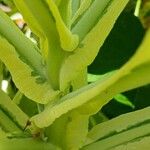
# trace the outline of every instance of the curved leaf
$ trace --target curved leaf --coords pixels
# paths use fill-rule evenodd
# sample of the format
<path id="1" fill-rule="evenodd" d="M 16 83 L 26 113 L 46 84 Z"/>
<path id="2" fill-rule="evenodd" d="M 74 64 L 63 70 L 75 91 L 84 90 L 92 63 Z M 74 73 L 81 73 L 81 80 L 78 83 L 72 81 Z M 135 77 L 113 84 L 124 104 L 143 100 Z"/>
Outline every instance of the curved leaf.
<path id="1" fill-rule="evenodd" d="M 114 136 L 135 127 L 142 126 L 142 124 L 146 123 L 150 121 L 150 107 L 149 107 L 133 112 L 122 115 L 111 120 L 107 121 L 103 123 L 101 123 L 93 127 L 89 132 L 86 140 L 85 145 L 88 145 L 93 143 L 95 142 L 100 140 L 98 139 L 106 139 L 113 136 L 114 134 Z M 110 125 L 111 123 L 111 127 Z"/>
<path id="2" fill-rule="evenodd" d="M 21 139 L 2 139 L 0 142 L 0 148 L 4 150 L 13 150 L 18 149 L 25 150 L 29 149 L 36 150 L 60 150 L 59 148 L 55 146 L 50 143 L 44 142 L 36 139 L 28 138 L 21 138 L 23 139 L 19 138 Z"/>
<path id="3" fill-rule="evenodd" d="M 147 137 L 141 137 L 141 138 L 134 141 L 134 140 L 125 144 L 123 144 L 119 146 L 117 146 L 111 149 L 112 150 L 124 150 L 122 149 L 127 150 L 135 150 L 136 147 L 136 150 L 141 150 L 142 149 L 146 150 L 147 149 L 148 150 L 150 147 L 149 142 L 150 144 L 150 136 L 145 136 Z"/>
<path id="4" fill-rule="evenodd" d="M 73 51 L 77 46 L 79 42 L 78 36 L 74 34 L 72 34 L 70 30 L 69 30 L 65 24 L 62 19 L 59 11 L 57 6 L 56 5 L 53 1 L 54 0 L 46 0 L 49 7 L 54 17 L 56 22 L 56 26 L 60 37 L 61 46 L 64 50 L 69 51 Z"/>
<path id="5" fill-rule="evenodd" d="M 65 0 L 61 1 L 58 7 L 59 11 L 64 22 L 66 26 L 70 29 L 71 24 L 72 10 L 71 6 L 72 2 L 72 0 Z"/>
<path id="6" fill-rule="evenodd" d="M 43 68 L 44 68 L 41 62 L 42 62 L 42 58 L 38 51 L 40 50 L 27 38 L 24 35 L 8 16 L 3 12 L 0 9 L 0 35 L 6 38 L 16 49 L 17 53 L 19 53 L 20 57 L 30 64 L 30 66 L 36 70 L 39 74 L 45 78 L 46 78 L 46 75 Z"/>
<path id="7" fill-rule="evenodd" d="M 90 115 L 95 113 L 105 104 L 112 99 L 113 96 L 119 93 L 150 83 L 150 79 L 148 75 L 150 72 L 150 52 L 149 48 L 150 36 L 150 31 L 149 31 L 146 36 L 143 42 L 134 56 L 123 67 L 112 75 L 110 77 L 110 75 L 106 77 L 101 80 L 91 84 L 73 92 L 72 93 L 65 96 L 56 103 L 52 105 L 47 106 L 47 108 L 41 113 L 37 115 L 30 119 L 39 127 L 43 127 L 51 125 L 55 119 L 68 112 L 72 110 L 73 109 L 78 108 L 77 110 L 84 114 Z"/>
<path id="8" fill-rule="evenodd" d="M 44 43 L 46 44 L 47 41 L 46 40 L 47 38 L 51 39 L 52 38 L 51 36 L 55 37 L 56 36 L 55 30 L 56 32 L 55 25 L 55 24 L 53 20 L 52 16 L 49 11 L 47 7 L 45 2 L 42 0 L 31 0 L 33 1 L 27 0 L 14 0 L 14 2 L 18 9 L 21 13 L 28 24 L 34 33 L 40 38 L 41 46 L 42 53 L 45 58 L 48 57 L 48 49 L 45 48 Z"/>
<path id="9" fill-rule="evenodd" d="M 10 117 L 11 115 L 12 120 L 13 120 L 19 124 L 21 126 L 19 127 L 25 128 L 23 127 L 27 124 L 26 123 L 28 120 L 29 119 L 27 115 L 14 103 L 13 102 L 5 93 L 0 90 L 0 96 L 1 94 L 0 101 L 0 108 L 5 111 L 9 114 Z"/>
<path id="10" fill-rule="evenodd" d="M 73 0 L 72 3 L 72 14 L 74 17 L 74 15 L 80 6 L 80 0 Z"/>
<path id="11" fill-rule="evenodd" d="M 52 100 L 57 96 L 59 92 L 52 89 L 49 83 L 36 73 L 31 67 L 21 60 L 19 55 L 16 51 L 16 50 L 13 46 L 9 44 L 7 40 L 6 40 L 0 36 L 0 58 L 7 67 L 9 70 L 16 85 L 22 93 L 23 93 L 32 100 L 33 100 L 36 102 L 44 104 L 51 100 Z M 12 62 L 13 59 L 13 64 Z"/>
<path id="12" fill-rule="evenodd" d="M 62 62 L 66 54 L 64 53 L 66 52 L 61 49 L 60 45 L 58 32 L 57 31 L 55 22 L 46 2 L 47 1 L 41 0 L 18 0 L 14 0 L 15 3 L 17 7 L 23 16 L 25 20 L 28 24 L 31 29 L 40 39 L 40 45 L 42 54 L 44 58 L 44 59 L 43 63 L 45 60 L 47 65 L 46 67 L 45 65 L 48 76 L 48 79 L 50 83 L 51 83 L 53 88 L 58 90 L 59 88 L 59 72 L 61 65 Z"/>
<path id="13" fill-rule="evenodd" d="M 90 6 L 92 2 L 92 0 L 83 0 L 79 8 L 74 15 L 71 21 L 72 26 L 76 20 L 80 17 L 81 17 L 81 16 Z"/>
<path id="14" fill-rule="evenodd" d="M 142 138 L 149 137 L 150 133 L 150 129 L 149 131 L 150 125 L 150 109 L 148 106 L 148 108 L 135 112 L 126 114 L 111 120 L 100 124 L 93 128 L 93 129 L 88 135 L 89 145 L 88 145 L 81 149 L 86 150 L 92 150 L 98 148 L 96 147 L 101 147 L 102 150 L 109 149 L 115 149 L 115 147 L 120 147 L 124 148 L 130 143 L 141 140 Z M 97 141 L 94 140 L 98 139 L 97 140 Z M 90 142 L 93 141 L 92 143 Z M 110 125 L 111 123 L 111 127 Z"/>
<path id="15" fill-rule="evenodd" d="M 104 41 L 112 28 L 114 24 L 116 19 L 119 15 L 125 6 L 127 4 L 128 0 L 123 0 L 117 1 L 119 0 L 113 0 L 107 9 L 105 9 L 105 12 L 98 22 L 93 28 L 85 37 L 82 41 L 80 46 L 76 49 L 74 53 L 69 56 L 66 59 L 62 65 L 62 67 L 60 73 L 60 89 L 63 90 L 67 87 L 70 82 L 79 74 L 81 70 L 89 65 L 93 61 L 97 54 Z"/>

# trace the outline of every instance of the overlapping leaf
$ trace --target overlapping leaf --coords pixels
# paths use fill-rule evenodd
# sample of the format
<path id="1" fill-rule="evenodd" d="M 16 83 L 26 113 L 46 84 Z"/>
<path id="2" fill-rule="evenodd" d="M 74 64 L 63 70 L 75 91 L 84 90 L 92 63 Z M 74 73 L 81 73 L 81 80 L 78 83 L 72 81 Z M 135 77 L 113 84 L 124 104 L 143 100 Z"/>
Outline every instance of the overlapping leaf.
<path id="1" fill-rule="evenodd" d="M 118 93 L 131 89 L 150 83 L 150 79 L 148 75 L 150 72 L 150 52 L 149 48 L 150 36 L 150 31 L 149 31 L 146 36 L 144 40 L 139 48 L 136 53 L 127 64 L 125 64 L 122 68 L 112 75 L 106 77 L 101 80 L 89 85 L 82 88 L 63 97 L 62 99 L 53 105 L 49 105 L 42 113 L 36 116 L 34 116 L 31 120 L 39 127 L 43 127 L 48 126 L 53 123 L 54 120 L 59 117 L 63 114 L 68 112 L 69 111 L 78 107 L 78 111 L 82 112 L 84 114 L 88 114 L 90 115 L 97 112 L 105 104 L 115 95 Z M 49 114 L 48 116 L 46 115 Z"/>
<path id="2" fill-rule="evenodd" d="M 60 42 L 58 33 L 56 27 L 55 22 L 51 13 L 46 2 L 47 1 L 39 0 L 14 0 L 15 3 L 17 7 L 23 16 L 25 20 L 31 29 L 40 39 L 40 46 L 42 54 L 42 55 L 44 58 L 44 62 L 46 61 L 47 66 L 46 69 L 48 75 L 48 79 L 51 83 L 54 89 L 59 89 L 59 72 L 61 64 L 65 55 L 60 46 Z"/>
<path id="3" fill-rule="evenodd" d="M 115 149 L 115 147 L 120 147 L 125 148 L 129 143 L 129 146 L 132 142 L 139 141 L 140 141 L 142 137 L 144 141 L 144 137 L 149 137 L 150 131 L 149 129 L 150 125 L 150 107 L 147 107 L 147 108 L 120 116 L 116 118 L 100 124 L 95 126 L 89 133 L 87 136 L 87 140 L 85 146 L 84 150 L 92 150 L 97 148 L 95 147 L 101 147 L 102 150 L 109 149 Z M 110 125 L 111 123 L 111 127 Z"/>
<path id="4" fill-rule="evenodd" d="M 77 46 L 79 42 L 78 36 L 74 34 L 72 34 L 70 30 L 67 27 L 62 19 L 58 8 L 53 1 L 54 0 L 46 0 L 51 11 L 54 17 L 56 22 L 56 26 L 59 34 L 61 45 L 61 47 L 65 50 L 69 51 L 73 51 Z"/>
<path id="5" fill-rule="evenodd" d="M 113 26 L 115 22 L 115 21 L 125 6 L 127 4 L 128 0 L 122 0 L 118 2 L 117 0 L 107 2 L 103 3 L 103 10 L 102 8 L 96 9 L 97 16 L 97 20 L 92 19 L 91 22 L 94 26 L 95 21 L 99 20 L 94 27 L 90 24 L 88 24 L 90 19 L 88 15 L 92 18 L 95 13 L 94 6 L 98 3 L 102 2 L 98 0 L 97 2 L 95 1 L 96 4 L 91 8 L 93 10 L 88 9 L 89 11 L 84 15 L 82 20 L 71 30 L 76 33 L 77 33 L 82 41 L 80 42 L 80 46 L 76 49 L 74 53 L 68 56 L 65 60 L 62 66 L 60 73 L 60 89 L 63 90 L 67 87 L 70 82 L 80 73 L 80 71 L 87 67 L 93 60 L 96 56 L 99 50 L 103 43 Z M 99 15 L 99 9 L 102 9 L 101 13 Z M 91 32 L 88 31 L 92 28 Z M 82 28 L 83 29 L 85 30 L 83 32 Z M 99 7 L 100 3 L 99 5 L 96 7 Z M 84 35 L 87 34 L 86 36 Z"/>
<path id="6" fill-rule="evenodd" d="M 58 91 L 54 91 L 52 87 L 51 86 L 50 82 L 47 81 L 47 76 L 45 70 L 45 66 L 43 66 L 42 62 L 42 58 L 37 47 L 28 39 L 23 35 L 23 34 L 4 13 L 0 11 L 0 58 L 2 62 L 6 65 L 9 70 L 16 85 L 20 90 L 23 93 L 32 100 L 33 100 L 39 103 L 46 103 L 51 100 L 53 100 L 58 93 Z"/>

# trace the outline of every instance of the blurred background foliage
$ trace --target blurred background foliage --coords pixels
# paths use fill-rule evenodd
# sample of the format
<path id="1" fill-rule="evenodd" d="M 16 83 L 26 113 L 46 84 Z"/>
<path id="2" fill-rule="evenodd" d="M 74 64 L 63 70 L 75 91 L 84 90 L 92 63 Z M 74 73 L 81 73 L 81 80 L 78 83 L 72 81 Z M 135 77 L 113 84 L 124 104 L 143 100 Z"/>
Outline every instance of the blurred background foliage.
<path id="1" fill-rule="evenodd" d="M 109 35 L 105 41 L 93 63 L 88 67 L 88 75 L 89 83 L 94 81 L 98 79 L 103 75 L 114 70 L 119 69 L 122 65 L 126 63 L 135 52 L 137 48 L 140 44 L 143 38 L 146 31 L 150 26 L 150 0 L 130 0 L 130 1 L 122 13 L 121 13 Z M 96 124 L 106 120 L 128 112 L 134 111 L 145 107 L 150 105 L 150 85 L 142 87 L 123 93 L 116 95 L 108 104 L 104 106 L 100 112 L 90 118 L 90 127 Z M 37 44 L 38 44 L 38 38 L 30 30 L 20 14 L 18 12 L 12 0 L 0 0 L 0 8 L 7 13 L 27 37 Z M 13 82 L 10 74 L 7 69 L 4 65 L 0 63 L 0 70 L 3 74 L 0 78 L 1 81 L 7 81 L 7 88 L 5 91 L 11 98 L 15 98 L 16 93 L 18 91 Z M 19 103 L 20 107 L 25 111 L 27 106 L 32 108 L 27 110 L 34 110 L 36 109 L 31 109 L 37 107 L 23 95 L 21 94 Z M 31 112 L 29 114 L 34 114 L 37 112 Z M 22 103 L 21 99 L 24 99 L 24 103 Z M 1 86 L 3 87 L 3 83 Z"/>

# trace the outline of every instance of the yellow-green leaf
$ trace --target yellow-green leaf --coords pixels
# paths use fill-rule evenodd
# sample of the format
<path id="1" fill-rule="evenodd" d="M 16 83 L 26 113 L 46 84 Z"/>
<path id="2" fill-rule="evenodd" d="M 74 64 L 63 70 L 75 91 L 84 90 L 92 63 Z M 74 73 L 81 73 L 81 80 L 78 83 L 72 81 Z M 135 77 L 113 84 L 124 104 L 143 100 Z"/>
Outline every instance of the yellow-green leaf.
<path id="1" fill-rule="evenodd" d="M 98 52 L 100 47 L 102 46 L 107 36 L 111 30 L 117 18 L 123 9 L 126 5 L 128 1 L 129 0 L 112 0 L 114 1 L 109 2 L 109 6 L 103 12 L 102 10 L 103 16 L 101 16 L 98 22 L 92 29 L 84 38 L 81 42 L 79 47 L 76 49 L 74 53 L 68 56 L 68 59 L 67 57 L 62 65 L 62 67 L 60 73 L 60 89 L 63 91 L 74 78 L 79 74 L 81 70 L 91 64 Z M 82 28 L 84 27 L 82 24 L 81 29 L 82 30 L 78 33 L 83 33 Z M 93 14 L 89 14 L 93 16 L 94 14 L 91 12 Z M 99 2 L 100 4 L 100 1 L 98 0 Z M 104 3 L 105 5 L 107 4 L 105 3 Z"/>
<path id="2" fill-rule="evenodd" d="M 49 7 L 54 17 L 56 22 L 56 26 L 59 34 L 61 45 L 62 48 L 67 51 L 73 51 L 77 46 L 79 42 L 79 39 L 77 35 L 71 33 L 71 32 L 67 27 L 62 19 L 62 18 L 59 11 L 57 6 L 56 5 L 53 0 L 46 0 Z"/>
<path id="3" fill-rule="evenodd" d="M 119 93 L 150 83 L 150 79 L 148 75 L 150 72 L 150 51 L 149 47 L 150 39 L 150 31 L 149 31 L 146 36 L 140 47 L 138 49 L 136 53 L 124 66 L 112 75 L 105 77 L 101 80 L 86 86 L 69 94 L 65 96 L 56 103 L 52 105 L 47 106 L 47 108 L 41 113 L 37 115 L 30 119 L 39 127 L 45 127 L 51 125 L 55 119 L 56 119 L 62 115 L 76 108 L 80 113 L 90 115 L 95 113 L 100 110 L 102 106 L 112 99 L 113 96 Z"/>

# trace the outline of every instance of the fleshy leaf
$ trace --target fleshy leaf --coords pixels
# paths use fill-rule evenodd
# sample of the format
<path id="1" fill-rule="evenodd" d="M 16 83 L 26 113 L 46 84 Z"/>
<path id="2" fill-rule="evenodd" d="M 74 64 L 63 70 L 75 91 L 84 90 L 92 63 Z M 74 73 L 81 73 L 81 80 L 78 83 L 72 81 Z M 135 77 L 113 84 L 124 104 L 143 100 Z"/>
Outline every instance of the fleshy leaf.
<path id="1" fill-rule="evenodd" d="M 74 34 L 72 34 L 70 30 L 67 27 L 63 21 L 57 6 L 56 5 L 53 1 L 54 0 L 46 0 L 51 11 L 54 17 L 56 22 L 56 26 L 60 37 L 61 46 L 64 50 L 69 51 L 73 51 L 77 46 L 79 42 L 78 36 Z"/>
<path id="2" fill-rule="evenodd" d="M 75 52 L 66 58 L 66 59 L 62 65 L 61 71 L 60 74 L 60 89 L 63 90 L 66 88 L 67 88 L 68 84 L 79 74 L 81 70 L 89 65 L 93 60 L 96 56 L 99 50 L 107 36 L 111 30 L 115 22 L 115 21 L 125 6 L 127 4 L 128 0 L 123 0 L 117 1 L 119 0 L 113 0 L 109 6 L 105 10 L 105 14 L 103 11 L 103 16 L 101 16 L 99 21 L 98 22 L 93 28 L 85 37 L 81 42 L 79 47 L 75 50 Z"/>
<path id="3" fill-rule="evenodd" d="M 43 65 L 43 60 L 41 55 L 40 55 L 38 47 L 37 47 L 28 39 L 24 36 L 24 35 L 10 19 L 7 15 L 0 11 L 0 39 L 1 43 L 0 48 L 0 57 L 1 61 L 5 64 L 11 73 L 14 81 L 16 85 L 20 90 L 21 92 L 31 99 L 39 103 L 47 103 L 48 101 L 53 99 L 58 93 L 58 91 L 54 91 L 52 88 L 50 81 L 48 81 L 48 77 L 47 77 L 45 65 Z M 7 40 L 4 39 L 6 38 Z M 12 62 L 13 59 L 13 64 Z"/>
<path id="4" fill-rule="evenodd" d="M 9 132 L 21 132 L 21 129 L 5 114 L 7 113 L 4 113 L 1 109 L 0 107 L 0 127 L 2 127 L 4 131 Z"/>
<path id="5" fill-rule="evenodd" d="M 1 149 L 6 150 L 14 150 L 18 149 L 25 150 L 29 149 L 36 150 L 60 150 L 59 148 L 55 146 L 50 143 L 41 141 L 36 139 L 30 138 L 15 138 L 17 139 L 13 138 L 15 139 L 3 139 L 0 141 L 0 145 Z"/>
<path id="6" fill-rule="evenodd" d="M 27 115 L 23 112 L 22 111 L 18 106 L 14 103 L 13 102 L 5 93 L 0 90 L 0 97 L 1 95 L 0 100 L 0 106 L 2 109 L 3 110 L 7 112 L 8 112 L 9 116 L 11 116 L 12 120 L 13 120 L 19 124 L 21 128 L 22 127 L 23 128 L 26 124 L 27 120 L 29 119 Z"/>
<path id="7" fill-rule="evenodd" d="M 74 24 L 75 21 L 88 9 L 92 2 L 92 0 L 83 0 L 79 8 L 74 15 L 71 21 L 71 24 Z"/>
<path id="8" fill-rule="evenodd" d="M 14 2 L 18 9 L 21 13 L 31 29 L 40 39 L 40 41 L 42 53 L 45 58 L 48 57 L 48 48 L 46 47 L 48 44 L 47 38 L 50 39 L 51 39 L 51 36 L 49 35 L 53 35 L 54 38 L 56 36 L 54 32 L 56 31 L 55 29 L 55 25 L 52 16 L 49 11 L 47 7 L 45 2 L 42 0 L 31 0 L 33 1 L 27 0 L 14 0 Z M 48 20 L 50 21 L 47 21 Z"/>
<path id="9" fill-rule="evenodd" d="M 134 105 L 125 95 L 121 94 L 116 94 L 118 95 L 114 96 L 114 99 L 118 102 L 127 106 L 129 106 L 133 109 L 136 107 Z"/>
<path id="10" fill-rule="evenodd" d="M 57 96 L 59 92 L 53 90 L 48 82 L 44 79 L 39 76 L 38 73 L 37 74 L 38 76 L 33 76 L 34 70 L 28 65 L 21 60 L 18 53 L 17 53 L 15 48 L 11 45 L 9 44 L 7 40 L 0 36 L 0 58 L 5 64 L 9 70 L 16 85 L 22 93 L 23 93 L 32 100 L 33 100 L 36 102 L 44 104 L 51 100 L 52 100 Z M 13 64 L 12 62 L 13 59 Z"/>
<path id="11" fill-rule="evenodd" d="M 56 103 L 52 105 L 47 106 L 47 108 L 41 113 L 37 115 L 30 119 L 39 127 L 44 127 L 48 126 L 53 123 L 53 121 L 57 118 L 73 109 L 77 108 L 78 106 L 78 111 L 79 111 L 84 114 L 88 114 L 90 115 L 95 113 L 99 111 L 103 105 L 104 105 L 113 98 L 116 94 L 144 85 L 150 83 L 150 79 L 148 75 L 150 72 L 150 52 L 149 48 L 150 36 L 150 32 L 149 30 L 144 40 L 134 56 L 119 70 L 112 75 L 106 77 L 101 80 L 86 86 L 69 94 L 65 96 Z"/>
<path id="12" fill-rule="evenodd" d="M 120 145 L 125 145 L 136 140 L 139 140 L 144 137 L 149 136 L 150 132 L 149 127 L 150 129 L 150 107 L 148 107 L 148 108 L 123 115 L 108 121 L 100 124 L 94 127 L 89 133 L 87 137 L 89 137 L 86 144 L 88 145 L 84 147 L 83 150 L 92 150 L 96 148 L 97 147 L 101 147 L 102 150 L 109 149 L 113 148 Z"/>
<path id="13" fill-rule="evenodd" d="M 104 0 L 98 1 L 100 0 L 95 0 L 90 6 L 84 14 L 80 17 L 76 23 L 72 25 L 72 32 L 78 35 L 79 35 L 80 40 L 81 42 L 84 38 L 97 23 L 101 18 L 107 10 L 108 6 L 111 5 L 112 1 L 113 0 Z"/>
<path id="14" fill-rule="evenodd" d="M 59 11 L 64 22 L 66 26 L 70 29 L 71 24 L 72 10 L 71 8 L 72 0 L 64 0 L 62 1 L 61 1 L 58 7 Z"/>
<path id="15" fill-rule="evenodd" d="M 28 24 L 32 31 L 40 38 L 40 42 L 41 52 L 44 58 L 44 63 L 46 60 L 47 67 L 46 65 L 46 70 L 48 75 L 48 79 L 50 83 L 51 83 L 53 88 L 58 90 L 59 88 L 59 72 L 62 61 L 64 59 L 65 51 L 62 50 L 60 46 L 59 37 L 56 27 L 56 24 L 52 15 L 45 0 L 21 0 L 14 0 L 15 3 L 17 7 L 23 16 L 25 20 Z"/>
<path id="16" fill-rule="evenodd" d="M 80 0 L 73 0 L 72 3 L 72 14 L 74 17 L 74 15 L 80 6 Z"/>

